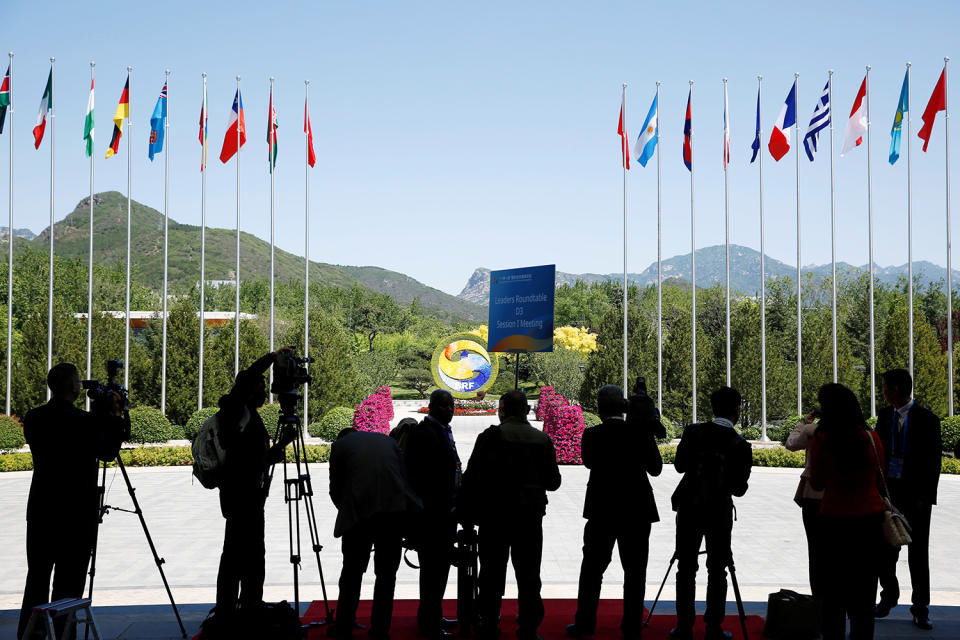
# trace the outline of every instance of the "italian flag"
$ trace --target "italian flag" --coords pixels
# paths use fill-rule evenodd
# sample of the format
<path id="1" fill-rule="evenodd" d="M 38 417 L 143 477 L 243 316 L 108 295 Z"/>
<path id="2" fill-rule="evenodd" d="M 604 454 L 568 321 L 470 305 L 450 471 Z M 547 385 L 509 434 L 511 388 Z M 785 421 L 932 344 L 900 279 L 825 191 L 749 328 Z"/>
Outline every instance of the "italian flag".
<path id="1" fill-rule="evenodd" d="M 94 78 L 91 76 L 91 86 L 89 95 L 84 128 L 85 153 L 87 157 L 91 157 L 93 152 L 94 138 Z"/>
<path id="2" fill-rule="evenodd" d="M 53 105 L 52 68 L 51 68 L 43 95 L 40 104 L 36 124 L 33 129 L 33 133 L 35 141 L 35 149 L 38 149 L 42 141 L 44 135 L 47 116 L 48 112 Z"/>

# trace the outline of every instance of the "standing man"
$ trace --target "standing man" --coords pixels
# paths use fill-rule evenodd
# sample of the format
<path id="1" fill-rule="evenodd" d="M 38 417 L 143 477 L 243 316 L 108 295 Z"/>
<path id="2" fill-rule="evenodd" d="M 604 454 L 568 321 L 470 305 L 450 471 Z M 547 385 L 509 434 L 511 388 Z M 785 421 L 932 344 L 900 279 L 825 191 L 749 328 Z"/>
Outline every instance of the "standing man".
<path id="1" fill-rule="evenodd" d="M 34 468 L 27 505 L 26 557 L 28 570 L 17 635 L 20 639 L 26 628 L 34 606 L 61 599 L 82 597 L 98 520 L 98 460 L 108 461 L 116 458 L 124 429 L 119 396 L 113 393 L 105 415 L 93 415 L 74 406 L 82 388 L 77 369 L 74 364 L 60 363 L 50 369 L 46 379 L 52 395 L 45 405 L 30 410 L 23 419 L 24 434 L 30 449 Z"/>
<path id="2" fill-rule="evenodd" d="M 529 424 L 526 418 L 530 409 L 524 392 L 514 390 L 500 397 L 498 413 L 500 424 L 489 427 L 479 435 L 464 475 L 460 499 L 459 518 L 466 523 L 479 525 L 479 612 L 482 619 L 480 637 L 491 639 L 499 634 L 499 619 L 505 584 L 508 557 L 512 556 L 518 590 L 518 639 L 536 640 L 538 628 L 544 617 L 540 575 L 543 542 L 542 521 L 547 503 L 546 491 L 554 491 L 562 484 L 554 447 L 549 437 Z"/>
<path id="3" fill-rule="evenodd" d="M 628 406 L 620 387 L 613 385 L 605 385 L 598 391 L 597 403 L 601 424 L 585 430 L 581 442 L 582 462 L 590 471 L 582 517 L 587 519 L 583 535 L 583 557 L 580 574 L 575 622 L 566 627 L 566 635 L 576 638 L 594 633 L 603 574 L 611 560 L 614 543 L 618 546 L 624 577 L 623 615 L 620 628 L 627 640 L 641 638 L 645 581 L 651 526 L 659 517 L 648 475 L 658 476 L 662 469 L 662 459 L 654 437 L 665 436 L 658 410 L 639 382 Z M 627 422 L 622 416 L 627 412 Z"/>
<path id="4" fill-rule="evenodd" d="M 913 380 L 906 369 L 893 369 L 882 374 L 882 393 L 889 405 L 878 414 L 876 431 L 884 446 L 884 472 L 892 503 L 903 513 L 911 527 L 912 542 L 908 548 L 908 560 L 913 590 L 911 611 L 914 625 L 927 631 L 933 628 L 929 618 L 930 587 L 929 568 L 929 540 L 932 505 L 936 504 L 942 453 L 942 441 L 940 420 L 934 413 L 911 399 Z M 881 589 L 880 602 L 875 607 L 875 618 L 885 618 L 898 601 L 900 593 L 896 572 L 896 565 L 900 551 L 900 547 L 888 547 L 880 567 L 879 581 Z"/>
<path id="5" fill-rule="evenodd" d="M 374 569 L 376 577 L 369 635 L 372 640 L 388 640 L 391 621 L 396 575 L 400 563 L 403 523 L 409 497 L 403 463 L 397 442 L 388 436 L 349 428 L 341 431 L 331 448 L 330 461 L 330 496 L 338 511 L 334 531 L 334 537 L 342 537 L 343 564 L 339 582 L 336 625 L 331 635 L 344 639 L 350 638 L 355 625 L 362 577 L 368 566 L 371 549 L 374 549 Z"/>
<path id="6" fill-rule="evenodd" d="M 733 496 L 741 497 L 746 493 L 752 464 L 751 446 L 733 429 L 740 416 L 741 395 L 731 387 L 721 387 L 711 394 L 711 404 L 715 417 L 711 422 L 690 425 L 686 427 L 677 450 L 674 464 L 677 472 L 684 474 L 672 498 L 673 510 L 677 513 L 676 540 L 677 575 L 676 602 L 678 626 L 669 633 L 674 640 L 691 640 L 695 614 L 695 586 L 701 540 L 706 539 L 708 582 L 705 618 L 706 628 L 705 640 L 719 640 L 732 637 L 731 633 L 723 630 L 727 586 L 726 569 L 732 561 L 731 540 L 733 517 Z"/>
<path id="7" fill-rule="evenodd" d="M 456 624 L 455 620 L 444 619 L 442 615 L 442 603 L 452 557 L 456 531 L 455 507 L 461 474 L 461 465 L 450 425 L 454 412 L 453 396 L 447 391 L 438 389 L 431 394 L 426 419 L 412 428 L 407 439 L 405 458 L 410 487 L 422 502 L 423 509 L 419 519 L 417 546 L 420 563 L 418 625 L 421 636 L 434 640 L 451 636 L 442 626 Z"/>

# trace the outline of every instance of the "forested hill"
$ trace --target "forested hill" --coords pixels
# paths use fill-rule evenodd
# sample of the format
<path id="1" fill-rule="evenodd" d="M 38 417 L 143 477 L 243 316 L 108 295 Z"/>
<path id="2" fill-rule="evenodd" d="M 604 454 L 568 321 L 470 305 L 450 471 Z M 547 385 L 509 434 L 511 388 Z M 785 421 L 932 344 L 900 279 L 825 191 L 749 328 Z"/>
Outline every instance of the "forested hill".
<path id="1" fill-rule="evenodd" d="M 311 261 L 310 277 L 313 282 L 344 287 L 360 285 L 388 295 L 399 303 L 408 303 L 417 297 L 424 308 L 436 310 L 446 317 L 458 317 L 479 321 L 486 319 L 486 309 L 427 286 L 403 274 L 376 267 L 346 267 Z M 139 283 L 157 291 L 162 285 L 163 253 L 163 213 L 133 200 L 131 210 L 133 266 Z M 109 266 L 126 259 L 126 197 L 117 191 L 94 194 L 94 261 L 100 265 Z M 200 227 L 176 222 L 171 218 L 169 225 L 169 275 L 172 292 L 183 292 L 195 286 L 200 280 Z M 86 262 L 89 246 L 89 198 L 84 198 L 65 219 L 55 224 L 55 251 L 60 257 L 78 257 Z M 231 229 L 208 228 L 206 235 L 206 280 L 233 280 L 236 255 L 236 232 Z M 269 279 L 269 243 L 251 234 L 241 232 L 241 278 L 245 281 Z M 277 248 L 275 252 L 275 274 L 278 282 L 303 278 L 304 269 L 303 258 Z M 48 228 L 30 241 L 37 249 L 45 249 L 49 242 Z"/>

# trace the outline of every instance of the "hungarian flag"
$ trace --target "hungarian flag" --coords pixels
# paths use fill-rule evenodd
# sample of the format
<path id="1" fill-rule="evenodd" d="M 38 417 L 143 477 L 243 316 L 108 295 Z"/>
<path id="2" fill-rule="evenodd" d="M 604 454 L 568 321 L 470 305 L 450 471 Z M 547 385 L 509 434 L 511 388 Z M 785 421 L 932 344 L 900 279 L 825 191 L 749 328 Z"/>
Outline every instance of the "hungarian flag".
<path id="1" fill-rule="evenodd" d="M 270 91 L 268 114 L 268 129 L 267 133 L 268 151 L 268 162 L 270 166 L 271 173 L 275 167 L 278 149 L 277 146 L 277 132 L 278 124 L 277 117 L 272 100 L 272 87 Z"/>
<path id="2" fill-rule="evenodd" d="M 796 126 L 796 102 L 797 84 L 795 80 L 780 112 L 769 139 L 768 148 L 773 158 L 778 161 L 787 154 L 790 149 L 790 127 Z"/>
<path id="3" fill-rule="evenodd" d="M 233 157 L 246 142 L 245 128 L 242 103 L 242 98 L 239 89 L 237 89 L 220 156 L 221 163 L 226 163 Z"/>
<path id="4" fill-rule="evenodd" d="M 11 83 L 10 72 L 10 67 L 8 63 L 8 68 L 0 86 L 0 134 L 2 134 L 7 108 L 10 104 L 10 87 Z"/>
<path id="5" fill-rule="evenodd" d="M 85 119 L 84 129 L 85 153 L 86 157 L 91 157 L 93 152 L 94 140 L 94 77 L 91 73 L 91 85 Z"/>
<path id="6" fill-rule="evenodd" d="M 310 167 L 314 167 L 316 162 L 316 157 L 314 149 L 311 124 L 308 107 L 308 103 L 305 99 L 305 111 L 304 115 L 305 119 L 304 124 L 304 131 L 307 136 L 307 161 Z"/>
<path id="7" fill-rule="evenodd" d="M 201 171 L 204 171 L 207 164 L 208 132 L 208 121 L 206 99 L 206 92 L 204 88 L 203 101 L 202 100 L 199 128 L 199 141 L 202 147 L 201 162 Z"/>
<path id="8" fill-rule="evenodd" d="M 46 122 L 47 114 L 53 104 L 52 68 L 51 66 L 44 92 L 42 96 L 36 123 L 33 129 L 33 133 L 35 141 L 35 149 L 38 149 L 44 135 Z"/>
<path id="9" fill-rule="evenodd" d="M 862 144 L 863 140 L 863 136 L 867 130 L 867 120 L 865 100 L 866 94 L 866 77 L 861 84 L 853 105 L 845 130 L 844 144 L 840 155 L 843 156 L 850 150 Z"/>
<path id="10" fill-rule="evenodd" d="M 686 167 L 692 172 L 692 121 L 691 106 L 692 86 L 691 88 L 688 97 L 683 134 L 684 134 L 683 143 L 683 161 Z"/>
<path id="11" fill-rule="evenodd" d="M 624 108 L 624 99 L 622 101 L 619 118 L 618 133 L 621 138 L 621 144 L 622 164 L 625 169 L 629 170 L 630 166 L 630 155 L 628 139 L 626 128 Z"/>
<path id="12" fill-rule="evenodd" d="M 116 155 L 119 150 L 119 146 L 122 135 L 123 123 L 125 118 L 129 119 L 129 74 L 123 90 L 113 119 L 114 127 L 110 144 L 105 156 L 107 158 Z"/>
<path id="13" fill-rule="evenodd" d="M 917 136 L 924 140 L 922 151 L 926 152 L 937 112 L 946 110 L 946 95 L 945 90 L 946 76 L 945 78 L 946 71 L 945 67 L 939 78 L 938 82 L 922 115 L 923 125 Z"/>

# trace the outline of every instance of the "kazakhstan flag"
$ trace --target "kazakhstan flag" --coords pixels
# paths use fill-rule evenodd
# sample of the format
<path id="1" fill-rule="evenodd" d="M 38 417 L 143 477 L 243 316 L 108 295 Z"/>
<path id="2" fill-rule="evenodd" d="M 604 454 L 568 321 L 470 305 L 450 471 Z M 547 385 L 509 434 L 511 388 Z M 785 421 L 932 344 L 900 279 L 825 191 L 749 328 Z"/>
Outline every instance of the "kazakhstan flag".
<path id="1" fill-rule="evenodd" d="M 891 165 L 895 164 L 900 155 L 901 132 L 904 115 L 908 110 L 908 75 L 905 73 L 897 111 L 896 112 L 891 131 L 891 144 L 889 156 L 889 161 Z"/>
<path id="2" fill-rule="evenodd" d="M 637 157 L 638 162 L 645 167 L 650 158 L 653 156 L 657 143 L 658 133 L 658 101 L 656 95 L 645 119 L 645 120 L 640 134 L 634 146 L 634 153 Z"/>

